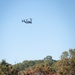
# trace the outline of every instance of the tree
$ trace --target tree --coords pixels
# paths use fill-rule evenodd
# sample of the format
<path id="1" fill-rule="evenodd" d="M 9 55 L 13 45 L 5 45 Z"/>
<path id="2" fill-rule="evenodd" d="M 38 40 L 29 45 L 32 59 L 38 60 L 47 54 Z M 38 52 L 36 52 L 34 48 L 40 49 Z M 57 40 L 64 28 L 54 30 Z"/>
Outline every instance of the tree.
<path id="1" fill-rule="evenodd" d="M 4 58 L 0 64 L 3 65 L 7 65 L 8 64 Z"/>
<path id="2" fill-rule="evenodd" d="M 69 49 L 70 58 L 75 58 L 75 49 Z"/>
<path id="3" fill-rule="evenodd" d="M 60 75 L 74 75 L 75 73 L 75 49 L 70 49 L 68 52 L 66 51 L 63 52 L 61 56 L 61 61 L 60 59 L 57 63 L 56 61 L 55 67 L 57 71 Z"/>
<path id="4" fill-rule="evenodd" d="M 52 61 L 52 56 L 47 56 L 44 58 L 44 62 L 47 61 Z"/>
<path id="5" fill-rule="evenodd" d="M 51 66 L 55 61 L 52 59 L 52 56 L 47 56 L 44 58 L 44 62 L 49 65 Z"/>
<path id="6" fill-rule="evenodd" d="M 69 55 L 67 51 L 64 51 L 61 56 L 61 60 L 63 60 L 67 58 L 68 58 Z"/>

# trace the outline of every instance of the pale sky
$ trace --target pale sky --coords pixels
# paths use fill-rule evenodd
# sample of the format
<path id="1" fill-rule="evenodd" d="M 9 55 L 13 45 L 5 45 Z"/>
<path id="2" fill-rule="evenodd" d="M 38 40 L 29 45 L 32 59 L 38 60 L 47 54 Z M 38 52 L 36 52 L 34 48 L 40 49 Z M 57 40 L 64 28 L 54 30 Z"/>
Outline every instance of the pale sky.
<path id="1" fill-rule="evenodd" d="M 74 49 L 75 47 L 75 0 L 0 0 L 0 62 L 3 58 L 4 59 L 9 63 L 14 64 L 16 61 L 16 63 L 21 62 L 25 60 L 35 60 L 42 59 L 48 55 L 52 56 L 54 60 L 58 60 L 61 58 L 59 58 L 63 51 L 67 51 L 71 48 Z M 30 19 L 28 18 L 32 18 L 32 24 L 26 24 L 20 21 L 23 19 Z"/>

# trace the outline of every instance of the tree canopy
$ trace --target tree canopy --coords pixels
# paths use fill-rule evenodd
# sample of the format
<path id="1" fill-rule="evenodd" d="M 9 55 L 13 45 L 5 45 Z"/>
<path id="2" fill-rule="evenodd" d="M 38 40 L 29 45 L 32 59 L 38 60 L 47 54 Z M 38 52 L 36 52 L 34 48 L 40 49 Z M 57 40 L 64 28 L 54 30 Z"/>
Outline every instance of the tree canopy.
<path id="1" fill-rule="evenodd" d="M 52 56 L 49 55 L 44 58 L 45 59 L 39 60 L 25 60 L 21 63 L 18 63 L 13 65 L 6 62 L 7 61 L 3 59 L 0 63 L 0 75 L 75 75 L 75 49 L 69 49 L 69 51 L 65 51 L 61 54 L 60 58 L 61 56 L 61 59 L 57 61 L 57 60 L 52 59 Z"/>

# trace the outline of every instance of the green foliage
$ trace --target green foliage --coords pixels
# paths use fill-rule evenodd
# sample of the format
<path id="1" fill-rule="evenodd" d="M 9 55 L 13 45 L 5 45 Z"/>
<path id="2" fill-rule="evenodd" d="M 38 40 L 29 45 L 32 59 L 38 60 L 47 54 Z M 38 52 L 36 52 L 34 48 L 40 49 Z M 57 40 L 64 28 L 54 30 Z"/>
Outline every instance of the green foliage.
<path id="1" fill-rule="evenodd" d="M 61 60 L 63 60 L 67 58 L 68 58 L 69 55 L 67 51 L 64 51 L 61 56 Z"/>
<path id="2" fill-rule="evenodd" d="M 55 67 L 57 71 L 60 75 L 74 75 L 75 73 L 75 49 L 70 49 L 69 52 L 66 51 L 62 53 L 61 57 L 61 61 L 60 59 L 57 63 L 56 61 Z"/>
<path id="3" fill-rule="evenodd" d="M 10 64 L 8 63 L 4 60 L 2 60 L 2 62 L 0 64 L 0 75 L 18 75 L 18 70 L 19 72 L 18 68 L 14 67 Z"/>
<path id="4" fill-rule="evenodd" d="M 12 65 L 8 63 L 4 60 L 3 59 L 0 63 L 0 75 L 74 75 L 75 73 L 75 49 L 69 49 L 69 51 L 64 51 L 61 56 L 61 59 L 57 61 L 52 59 L 52 56 L 47 56 L 42 60 L 26 60 L 21 63 L 19 63 Z"/>
<path id="5" fill-rule="evenodd" d="M 52 61 L 52 56 L 47 56 L 44 58 L 44 62 L 48 61 Z"/>

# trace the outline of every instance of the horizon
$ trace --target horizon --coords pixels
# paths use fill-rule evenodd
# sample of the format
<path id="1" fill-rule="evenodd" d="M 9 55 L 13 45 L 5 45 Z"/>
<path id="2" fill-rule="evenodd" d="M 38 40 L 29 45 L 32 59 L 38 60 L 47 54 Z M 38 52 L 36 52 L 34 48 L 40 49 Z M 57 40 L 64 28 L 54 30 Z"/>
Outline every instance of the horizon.
<path id="1" fill-rule="evenodd" d="M 24 60 L 29 60 L 42 59 L 48 55 L 53 56 L 51 57 L 55 60 L 59 60 L 62 53 L 62 52 L 67 51 L 72 48 L 73 50 L 75 47 L 75 2 L 74 0 L 70 1 L 72 0 L 67 1 L 69 0 L 64 1 L 66 0 L 59 1 L 61 0 L 50 0 L 45 1 L 35 0 L 30 1 L 24 0 L 17 0 L 9 1 L 11 0 L 3 1 L 1 0 L 0 3 L 0 11 L 1 9 L 0 16 L 0 62 L 3 58 L 4 59 L 8 62 L 12 64 L 15 64 L 14 60 L 15 62 L 15 59 L 17 63 L 20 62 L 22 62 Z M 28 24 L 22 23 L 22 20 L 25 19 L 30 19 L 28 18 L 32 18 L 32 24 Z"/>
<path id="2" fill-rule="evenodd" d="M 34 59 L 30 60 L 31 59 L 27 60 L 24 60 L 20 62 L 19 60 L 19 62 L 15 61 L 13 62 L 15 63 L 11 63 L 7 62 L 8 61 L 4 59 L 3 58 L 0 62 L 2 62 L 2 60 L 6 61 L 6 62 L 13 65 L 24 62 L 25 61 L 35 61 L 44 60 L 45 56 L 43 59 L 36 59 L 32 60 Z M 51 58 L 54 60 L 56 59 Z M 49 54 L 48 56 L 50 56 Z M 58 61 L 57 59 L 56 61 Z M 46 57 L 47 57 L 47 56 L 46 55 Z"/>

